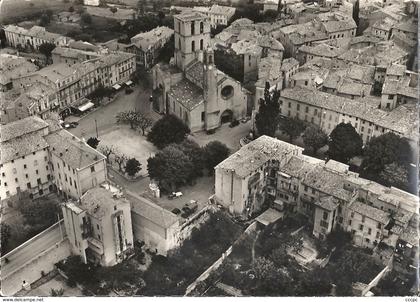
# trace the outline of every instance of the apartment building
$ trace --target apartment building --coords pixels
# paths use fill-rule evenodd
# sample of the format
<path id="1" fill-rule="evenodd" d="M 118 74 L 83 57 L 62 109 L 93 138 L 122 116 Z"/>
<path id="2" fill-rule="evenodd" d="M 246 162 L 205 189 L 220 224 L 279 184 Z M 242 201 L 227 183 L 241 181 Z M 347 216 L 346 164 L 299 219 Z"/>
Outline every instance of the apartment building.
<path id="1" fill-rule="evenodd" d="M 70 110 L 70 105 L 80 100 L 88 95 L 92 92 L 100 85 L 107 87 L 111 87 L 129 80 L 132 73 L 136 70 L 135 55 L 121 52 L 111 52 L 89 60 L 74 64 L 69 66 L 68 63 L 62 63 L 50 65 L 36 72 L 20 78 L 16 80 L 17 84 L 22 88 L 32 84 L 34 82 L 40 82 L 53 88 L 56 100 L 56 105 L 60 108 L 61 112 Z"/>
<path id="2" fill-rule="evenodd" d="M 89 190 L 78 199 L 78 200 L 62 204 L 62 209 L 66 231 L 68 237 L 71 244 L 73 253 L 81 256 L 84 263 L 90 262 L 105 266 L 112 266 L 122 261 L 133 253 L 133 238 L 130 202 L 104 187 L 96 187 Z"/>
<path id="3" fill-rule="evenodd" d="M 49 121 L 49 123 L 36 116 L 31 116 L 0 126 L 1 134 L 2 153 L 0 173 L 1 177 L 0 197 L 3 206 L 12 205 L 16 200 L 27 197 L 34 199 L 46 194 L 57 191 L 66 198 L 79 198 L 88 190 L 106 181 L 107 175 L 105 156 L 65 130 Z"/>
<path id="4" fill-rule="evenodd" d="M 0 126 L 1 144 L 1 160 L 0 169 L 1 177 L 0 196 L 2 203 L 2 207 L 10 206 L 18 199 L 28 196 L 34 198 L 47 194 L 52 190 L 52 175 L 49 166 L 49 159 L 48 145 L 44 138 L 48 133 L 49 124 L 38 117 L 31 117 Z"/>
<path id="5" fill-rule="evenodd" d="M 64 63 L 70 66 L 77 63 L 81 63 L 88 60 L 100 57 L 102 55 L 98 52 L 82 50 L 68 47 L 56 47 L 51 53 L 53 64 L 57 64 Z"/>
<path id="6" fill-rule="evenodd" d="M 4 92 L 12 89 L 14 81 L 18 78 L 29 73 L 34 72 L 38 70 L 37 66 L 26 59 L 22 57 L 17 56 L 8 54 L 0 54 L 0 92 Z"/>
<path id="7" fill-rule="evenodd" d="M 27 48 L 33 50 L 38 50 L 40 45 L 44 43 L 51 43 L 57 46 L 64 46 L 69 44 L 73 40 L 67 37 L 63 36 L 59 34 L 48 32 L 44 27 L 38 26 L 34 26 L 28 30 L 22 27 L 14 25 L 8 25 L 4 27 L 6 39 L 9 46 L 16 48 Z"/>
<path id="8" fill-rule="evenodd" d="M 147 69 L 151 68 L 156 63 L 161 50 L 170 40 L 174 34 L 174 30 L 164 26 L 160 26 L 155 28 L 148 32 L 140 33 L 131 38 L 131 45 L 127 46 L 127 51 L 129 51 L 136 54 L 136 63 L 141 66 Z"/>
<path id="9" fill-rule="evenodd" d="M 266 136 L 262 136 L 245 146 L 215 167 L 215 200 L 220 204 L 228 209 L 230 213 L 247 218 L 261 210 L 262 205 L 267 202 L 272 205 L 281 204 L 285 214 L 296 212 L 306 215 L 313 226 L 313 235 L 323 240 L 335 228 L 339 227 L 351 233 L 355 244 L 363 247 L 374 248 L 381 242 L 391 248 L 395 248 L 396 244 L 404 238 L 403 233 L 409 229 L 411 220 L 416 216 L 418 197 L 392 187 L 386 187 L 359 177 L 357 173 L 349 171 L 349 166 L 332 160 L 326 162 L 302 154 L 303 148 Z"/>
<path id="10" fill-rule="evenodd" d="M 95 187 L 107 180 L 107 169 L 104 155 L 92 148 L 83 141 L 65 130 L 60 130 L 45 136 L 45 140 L 49 146 L 51 174 L 54 178 L 59 194 L 63 194 L 65 198 L 77 198 L 83 195 L 87 190 Z"/>
<path id="11" fill-rule="evenodd" d="M 415 105 L 407 104 L 402 105 L 390 111 L 379 109 L 376 104 L 364 99 L 351 99 L 316 90 L 295 86 L 297 87 L 285 89 L 281 91 L 280 102 L 280 114 L 289 117 L 295 117 L 301 120 L 320 126 L 326 133 L 330 133 L 339 123 L 350 123 L 360 135 L 365 144 L 374 136 L 378 136 L 387 132 L 392 132 L 398 135 L 414 140 L 416 136 L 416 130 L 417 118 Z"/>
<path id="12" fill-rule="evenodd" d="M 209 17 L 210 23 L 211 28 L 215 28 L 220 25 L 225 26 L 227 26 L 228 23 L 233 16 L 234 16 L 236 9 L 235 7 L 225 6 L 220 6 L 216 4 L 215 4 L 210 7 L 199 7 L 197 6 L 193 8 L 193 11 L 201 13 Z"/>

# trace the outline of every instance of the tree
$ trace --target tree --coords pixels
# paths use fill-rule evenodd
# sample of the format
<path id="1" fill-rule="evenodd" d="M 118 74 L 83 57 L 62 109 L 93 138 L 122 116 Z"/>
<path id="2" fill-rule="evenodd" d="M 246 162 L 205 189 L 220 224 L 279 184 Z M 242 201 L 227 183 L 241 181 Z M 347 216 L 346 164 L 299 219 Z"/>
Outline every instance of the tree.
<path id="1" fill-rule="evenodd" d="M 132 177 L 136 175 L 141 169 L 141 165 L 139 161 L 138 160 L 134 158 L 131 158 L 127 160 L 125 168 L 125 171 L 128 175 Z"/>
<path id="2" fill-rule="evenodd" d="M 379 175 L 381 183 L 387 186 L 392 186 L 408 191 L 409 189 L 409 174 L 407 168 L 399 164 L 395 163 L 390 163 L 392 164 L 385 165 L 384 168 Z"/>
<path id="3" fill-rule="evenodd" d="M 291 118 L 289 118 L 281 119 L 279 123 L 279 128 L 285 132 L 288 136 L 289 138 L 289 142 L 292 142 L 295 138 L 299 137 L 304 130 L 305 130 L 305 126 L 304 122 L 295 117 Z"/>
<path id="4" fill-rule="evenodd" d="M 108 98 L 112 96 L 113 92 L 112 88 L 108 87 L 104 87 L 101 83 L 94 91 L 89 94 L 88 98 L 98 102 L 97 103 L 99 104 L 103 98 L 108 97 Z"/>
<path id="5" fill-rule="evenodd" d="M 183 152 L 189 158 L 192 163 L 194 168 L 191 172 L 192 172 L 190 179 L 191 181 L 200 176 L 202 176 L 203 166 L 204 168 L 203 155 L 203 149 L 195 142 L 191 140 L 187 139 L 182 142 L 183 143 L 178 144 L 174 144 L 171 146 L 174 146 Z"/>
<path id="6" fill-rule="evenodd" d="M 7 250 L 7 246 L 11 235 L 11 229 L 9 225 L 5 223 L 2 222 L 0 225 L 1 227 L 1 234 L 0 232 L 1 238 L 1 254 L 3 255 L 5 254 Z"/>
<path id="7" fill-rule="evenodd" d="M 354 21 L 355 21 L 357 27 L 359 24 L 359 0 L 356 0 L 354 4 L 353 3 L 353 7 L 352 16 Z"/>
<path id="8" fill-rule="evenodd" d="M 75 11 L 73 6 L 70 6 L 68 10 L 68 11 L 72 13 L 73 12 Z"/>
<path id="9" fill-rule="evenodd" d="M 270 83 L 266 82 L 264 94 L 264 99 L 259 99 L 259 110 L 255 118 L 255 122 L 258 134 L 261 135 L 267 135 L 273 137 L 277 128 L 279 112 L 279 102 L 280 92 L 276 90 L 273 94 L 269 91 L 270 87 Z"/>
<path id="10" fill-rule="evenodd" d="M 357 155 L 361 154 L 363 144 L 362 140 L 360 136 L 353 127 L 350 123 L 339 123 L 330 134 L 329 148 L 328 153 L 329 157 L 333 159 L 341 162 L 346 163 L 353 157 Z"/>
<path id="11" fill-rule="evenodd" d="M 114 14 L 119 10 L 115 7 L 110 7 L 110 11 Z"/>
<path id="12" fill-rule="evenodd" d="M 116 152 L 115 148 L 112 146 L 108 146 L 104 145 L 99 147 L 99 151 L 104 155 L 106 156 L 106 160 L 109 165 L 110 162 L 110 156 Z"/>
<path id="13" fill-rule="evenodd" d="M 57 222 L 57 214 L 60 213 L 60 209 L 58 205 L 55 201 L 47 200 L 41 200 L 43 201 L 23 202 L 19 205 L 19 209 L 22 214 L 24 218 L 25 223 L 31 226 L 35 229 L 42 229 L 47 227 Z"/>
<path id="14" fill-rule="evenodd" d="M 159 54 L 157 58 L 157 62 L 164 62 L 169 63 L 171 58 L 174 56 L 174 35 L 171 36 L 171 37 L 161 49 L 160 48 Z M 147 76 L 148 74 L 144 75 Z"/>
<path id="15" fill-rule="evenodd" d="M 316 267 L 314 269 L 299 275 L 300 277 L 297 283 L 296 290 L 296 295 L 301 296 L 327 296 L 331 293 L 332 285 L 331 286 L 332 281 L 323 269 Z"/>
<path id="16" fill-rule="evenodd" d="M 43 13 L 40 18 L 40 23 L 39 21 L 40 26 L 44 26 L 43 27 L 47 26 L 50 23 L 51 19 L 50 21 L 50 16 L 48 14 L 44 13 Z"/>
<path id="17" fill-rule="evenodd" d="M 159 184 L 162 189 L 168 192 L 175 191 L 178 186 L 186 184 L 190 178 L 194 167 L 190 158 L 175 146 L 171 145 L 158 152 L 155 156 L 148 159 L 148 172 L 151 179 L 159 181 Z"/>
<path id="18" fill-rule="evenodd" d="M 190 132 L 190 130 L 186 124 L 180 119 L 174 115 L 170 114 L 163 117 L 154 124 L 147 136 L 147 139 L 154 144 L 157 148 L 162 149 L 166 146 L 172 143 L 181 143 L 186 137 Z"/>
<path id="19" fill-rule="evenodd" d="M 125 154 L 118 153 L 114 154 L 115 158 L 114 159 L 118 166 L 119 171 L 123 173 L 125 169 L 124 165 L 125 165 L 128 159 L 128 158 Z"/>
<path id="20" fill-rule="evenodd" d="M 86 143 L 91 147 L 94 149 L 96 149 L 98 145 L 100 142 L 100 140 L 98 138 L 94 137 L 90 137 L 87 141 Z"/>
<path id="21" fill-rule="evenodd" d="M 63 288 L 57 289 L 51 288 L 50 293 L 50 294 L 52 297 L 56 297 L 63 296 L 64 292 L 64 289 Z"/>
<path id="22" fill-rule="evenodd" d="M 213 174 L 215 166 L 216 166 L 221 162 L 227 158 L 229 156 L 230 152 L 229 148 L 224 144 L 218 141 L 211 141 L 203 147 L 204 159 L 204 163 L 210 174 Z"/>
<path id="23" fill-rule="evenodd" d="M 145 4 L 145 0 L 139 0 L 137 3 L 137 10 L 140 15 L 143 15 L 145 10 L 144 9 Z"/>
<path id="24" fill-rule="evenodd" d="M 92 22 L 92 18 L 90 14 L 85 12 L 81 14 L 81 20 L 82 26 L 91 24 Z"/>
<path id="25" fill-rule="evenodd" d="M 311 148 L 312 150 L 312 154 L 316 154 L 319 149 L 324 146 L 328 143 L 328 135 L 319 127 L 315 125 L 310 125 L 310 126 L 306 128 L 303 134 L 302 138 L 306 148 Z"/>
<path id="26" fill-rule="evenodd" d="M 125 111 L 117 113 L 116 117 L 117 123 L 130 124 L 130 128 L 133 129 L 135 129 L 136 124 L 140 114 L 140 112 L 133 110 L 128 110 L 126 111 Z"/>
<path id="27" fill-rule="evenodd" d="M 52 43 L 44 42 L 39 47 L 39 51 L 46 57 L 47 63 L 50 60 L 52 52 L 55 49 L 56 45 Z"/>
<path id="28" fill-rule="evenodd" d="M 405 165 L 410 163 L 413 156 L 408 140 L 392 133 L 387 133 L 376 137 L 374 137 L 367 143 L 364 154 L 364 159 L 361 166 L 361 175 L 364 177 L 372 178 L 378 175 L 383 170 L 385 166 L 394 163 Z"/>
<path id="29" fill-rule="evenodd" d="M 142 130 L 142 134 L 144 137 L 145 133 L 146 129 L 147 129 L 153 125 L 153 120 L 152 120 L 144 115 L 142 114 L 140 114 L 136 123 L 137 127 L 138 127 Z"/>

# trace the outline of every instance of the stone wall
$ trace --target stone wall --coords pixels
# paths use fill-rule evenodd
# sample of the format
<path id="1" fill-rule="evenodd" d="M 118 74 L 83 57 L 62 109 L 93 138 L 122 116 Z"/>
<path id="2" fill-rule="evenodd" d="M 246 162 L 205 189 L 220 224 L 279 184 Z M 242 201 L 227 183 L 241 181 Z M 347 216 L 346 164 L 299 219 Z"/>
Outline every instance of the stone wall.
<path id="1" fill-rule="evenodd" d="M 6 276 L 1 276 L 1 295 L 6 296 L 11 296 L 13 295 L 22 289 L 22 282 L 25 280 L 30 285 L 42 277 L 41 272 L 46 274 L 55 269 L 55 264 L 71 255 L 71 249 L 70 244 L 67 238 L 66 238 L 56 245 L 54 245 L 23 265 L 19 268 Z"/>

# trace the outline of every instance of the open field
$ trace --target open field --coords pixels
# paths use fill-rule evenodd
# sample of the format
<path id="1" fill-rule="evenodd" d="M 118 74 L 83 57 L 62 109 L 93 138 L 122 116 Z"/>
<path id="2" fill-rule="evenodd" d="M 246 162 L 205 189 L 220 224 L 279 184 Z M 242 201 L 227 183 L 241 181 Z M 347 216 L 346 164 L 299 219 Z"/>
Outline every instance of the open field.
<path id="1" fill-rule="evenodd" d="M 65 4 L 63 0 L 0 0 L 0 23 L 5 23 L 3 24 L 14 22 L 18 19 L 21 18 L 39 13 L 44 10 L 48 9 L 53 11 L 63 11 L 68 9 L 72 5 L 71 1 Z"/>

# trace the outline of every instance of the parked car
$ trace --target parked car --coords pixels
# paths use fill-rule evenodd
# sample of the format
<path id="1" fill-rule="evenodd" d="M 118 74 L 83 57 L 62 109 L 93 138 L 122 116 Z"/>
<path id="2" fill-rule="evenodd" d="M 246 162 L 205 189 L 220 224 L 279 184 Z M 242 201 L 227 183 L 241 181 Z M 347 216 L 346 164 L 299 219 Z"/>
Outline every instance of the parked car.
<path id="1" fill-rule="evenodd" d="M 171 212 L 175 214 L 175 215 L 179 215 L 181 212 L 182 211 L 178 208 L 174 208 Z"/>
<path id="2" fill-rule="evenodd" d="M 173 199 L 178 198 L 184 195 L 183 194 L 182 192 L 172 192 L 172 193 L 168 195 L 168 199 Z"/>
<path id="3" fill-rule="evenodd" d="M 128 86 L 125 90 L 126 95 L 127 94 L 131 94 L 133 91 L 133 89 L 129 87 Z"/>

